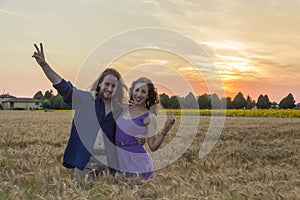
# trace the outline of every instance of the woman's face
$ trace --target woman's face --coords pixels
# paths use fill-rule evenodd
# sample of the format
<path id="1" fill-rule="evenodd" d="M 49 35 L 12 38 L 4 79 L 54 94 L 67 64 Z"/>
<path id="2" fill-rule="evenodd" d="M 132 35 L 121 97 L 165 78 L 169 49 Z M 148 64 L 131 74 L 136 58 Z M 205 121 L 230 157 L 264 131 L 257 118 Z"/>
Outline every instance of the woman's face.
<path id="1" fill-rule="evenodd" d="M 146 100 L 148 97 L 148 89 L 149 91 L 147 84 L 145 83 L 137 83 L 134 88 L 133 91 L 132 95 L 133 103 L 136 105 L 145 105 Z"/>
<path id="2" fill-rule="evenodd" d="M 109 75 L 106 75 L 101 83 L 99 84 L 100 88 L 100 93 L 102 98 L 107 100 L 111 100 L 111 97 L 115 94 L 118 82 L 118 78 L 112 75 L 108 74 Z"/>

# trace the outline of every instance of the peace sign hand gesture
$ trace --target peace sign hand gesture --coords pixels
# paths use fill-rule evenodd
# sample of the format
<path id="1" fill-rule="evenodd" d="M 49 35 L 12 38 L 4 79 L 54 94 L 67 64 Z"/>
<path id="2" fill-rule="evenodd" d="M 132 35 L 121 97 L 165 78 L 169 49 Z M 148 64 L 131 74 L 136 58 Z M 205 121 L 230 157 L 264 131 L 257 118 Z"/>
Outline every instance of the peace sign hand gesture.
<path id="1" fill-rule="evenodd" d="M 36 61 L 42 68 L 47 65 L 44 54 L 43 47 L 42 43 L 40 43 L 40 50 L 36 44 L 34 44 L 34 45 L 36 49 L 36 50 L 32 56 L 33 57 L 34 57 Z"/>
<path id="2" fill-rule="evenodd" d="M 34 45 L 36 49 L 37 50 L 33 53 L 32 57 L 34 57 L 36 61 L 41 67 L 43 71 L 47 77 L 52 83 L 54 85 L 55 85 L 61 82 L 62 79 L 59 74 L 56 73 L 48 64 L 45 59 L 43 48 L 43 46 L 41 42 L 40 45 L 40 49 L 35 43 Z"/>
<path id="3" fill-rule="evenodd" d="M 172 111 L 172 114 L 168 113 L 166 122 L 164 127 L 163 132 L 163 133 L 161 134 L 166 135 L 169 130 L 171 130 L 171 129 L 175 123 L 174 113 Z"/>

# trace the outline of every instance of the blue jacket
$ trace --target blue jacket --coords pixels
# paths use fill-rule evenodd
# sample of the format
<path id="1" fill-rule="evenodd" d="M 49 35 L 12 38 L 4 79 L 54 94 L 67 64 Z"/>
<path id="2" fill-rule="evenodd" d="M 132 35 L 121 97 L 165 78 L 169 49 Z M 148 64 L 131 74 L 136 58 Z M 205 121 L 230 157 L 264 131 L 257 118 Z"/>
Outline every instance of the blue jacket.
<path id="1" fill-rule="evenodd" d="M 111 174 L 115 174 L 118 168 L 118 164 L 115 142 L 115 135 L 116 125 L 112 112 L 105 116 L 105 106 L 99 94 L 95 101 L 91 93 L 77 89 L 69 82 L 68 82 L 63 79 L 59 84 L 53 86 L 63 98 L 64 102 L 71 106 L 74 111 L 74 113 L 70 135 L 64 154 L 63 161 L 63 165 L 67 168 L 76 168 L 83 170 L 88 162 L 92 154 L 95 141 L 100 128 L 102 129 L 106 156 L 108 166 Z"/>

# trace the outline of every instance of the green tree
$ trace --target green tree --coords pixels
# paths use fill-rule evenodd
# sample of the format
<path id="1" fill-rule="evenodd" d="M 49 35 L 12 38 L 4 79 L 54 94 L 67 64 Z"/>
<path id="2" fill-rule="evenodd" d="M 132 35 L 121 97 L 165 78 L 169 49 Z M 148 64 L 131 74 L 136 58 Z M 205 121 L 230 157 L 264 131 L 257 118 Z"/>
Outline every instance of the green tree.
<path id="1" fill-rule="evenodd" d="M 65 101 L 62 101 L 62 106 L 63 104 L 62 109 L 67 109 L 68 110 L 72 109 L 72 106 L 71 106 L 67 104 L 63 102 Z"/>
<path id="2" fill-rule="evenodd" d="M 33 98 L 37 99 L 42 100 L 44 96 L 43 95 L 41 91 L 37 91 L 39 92 L 36 92 Z"/>
<path id="3" fill-rule="evenodd" d="M 222 107 L 222 102 L 218 96 L 217 94 L 213 94 L 209 95 L 209 96 L 211 104 L 211 109 L 221 109 Z"/>
<path id="4" fill-rule="evenodd" d="M 247 102 L 242 93 L 240 91 L 235 97 L 232 103 L 233 103 L 233 107 L 236 109 L 242 109 L 246 108 L 247 104 Z"/>
<path id="5" fill-rule="evenodd" d="M 160 94 L 160 102 L 162 106 L 166 109 L 169 108 L 170 105 L 169 104 L 170 98 L 167 94 L 163 93 L 164 94 Z"/>
<path id="6" fill-rule="evenodd" d="M 53 91 L 50 89 L 49 91 L 48 89 L 45 93 L 44 98 L 46 99 L 50 99 L 53 95 Z"/>
<path id="7" fill-rule="evenodd" d="M 198 104 L 196 99 L 193 93 L 191 92 L 189 92 L 187 96 L 184 98 L 185 104 L 185 108 L 190 109 L 198 109 Z"/>
<path id="8" fill-rule="evenodd" d="M 184 97 L 181 97 L 177 96 L 178 101 L 179 103 L 179 107 L 182 109 L 187 109 L 188 107 L 187 103 L 186 102 Z"/>
<path id="9" fill-rule="evenodd" d="M 271 102 L 271 107 L 272 109 L 276 109 L 279 108 L 279 107 L 278 103 L 274 101 L 275 102 Z"/>
<path id="10" fill-rule="evenodd" d="M 204 95 L 200 95 L 198 98 L 198 101 L 199 109 L 209 109 L 211 108 L 211 104 L 209 95 L 207 94 L 202 94 Z"/>
<path id="11" fill-rule="evenodd" d="M 53 96 L 49 99 L 51 103 L 51 108 L 56 109 L 62 109 L 63 107 L 63 100 L 61 96 L 62 95 L 57 94 L 56 96 Z"/>
<path id="12" fill-rule="evenodd" d="M 280 101 L 279 106 L 280 108 L 287 109 L 294 109 L 296 106 L 294 98 L 292 94 L 290 93 L 289 92 L 288 96 L 287 96 Z"/>
<path id="13" fill-rule="evenodd" d="M 271 103 L 267 95 L 260 95 L 258 98 L 257 102 L 256 106 L 257 104 L 257 108 L 262 109 L 269 109 L 271 107 Z"/>
<path id="14" fill-rule="evenodd" d="M 172 96 L 170 99 L 169 104 L 169 108 L 172 109 L 180 109 L 179 97 L 177 96 Z"/>
<path id="15" fill-rule="evenodd" d="M 43 108 L 50 109 L 51 107 L 51 102 L 49 100 L 45 99 L 42 101 L 42 104 Z"/>
<path id="16" fill-rule="evenodd" d="M 234 108 L 233 105 L 231 98 L 232 97 L 225 97 L 227 98 L 222 98 L 222 108 L 225 109 L 233 109 Z"/>
<path id="17" fill-rule="evenodd" d="M 256 104 L 254 100 L 252 100 L 252 99 L 248 94 L 247 98 L 247 102 L 246 109 L 250 109 L 254 108 Z"/>

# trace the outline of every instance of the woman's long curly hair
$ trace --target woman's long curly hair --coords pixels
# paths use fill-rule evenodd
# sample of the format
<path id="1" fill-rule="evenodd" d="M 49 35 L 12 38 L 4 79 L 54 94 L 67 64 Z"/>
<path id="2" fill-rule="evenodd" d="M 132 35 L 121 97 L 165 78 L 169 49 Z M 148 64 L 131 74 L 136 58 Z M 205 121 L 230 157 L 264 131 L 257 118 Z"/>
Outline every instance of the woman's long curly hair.
<path id="1" fill-rule="evenodd" d="M 129 90 L 130 102 L 134 101 L 133 100 L 133 92 L 135 88 L 135 86 L 139 83 L 143 83 L 147 84 L 148 88 L 148 99 L 147 97 L 145 104 L 146 102 L 146 107 L 148 110 L 156 115 L 157 115 L 158 109 L 159 99 L 158 94 L 154 85 L 150 79 L 143 77 L 140 78 L 133 82 Z"/>

